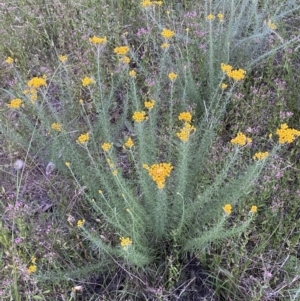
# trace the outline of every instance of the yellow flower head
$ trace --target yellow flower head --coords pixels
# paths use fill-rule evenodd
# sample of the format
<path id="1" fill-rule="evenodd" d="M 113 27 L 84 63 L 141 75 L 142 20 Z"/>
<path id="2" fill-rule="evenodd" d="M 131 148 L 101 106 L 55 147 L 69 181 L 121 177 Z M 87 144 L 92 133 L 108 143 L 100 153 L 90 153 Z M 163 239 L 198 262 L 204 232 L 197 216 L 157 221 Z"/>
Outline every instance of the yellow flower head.
<path id="1" fill-rule="evenodd" d="M 230 215 L 232 211 L 232 207 L 231 204 L 226 204 L 223 208 L 224 212 L 228 215 Z"/>
<path id="2" fill-rule="evenodd" d="M 76 141 L 77 143 L 84 144 L 88 141 L 89 141 L 90 137 L 89 138 L 89 133 L 85 133 L 87 134 L 81 134 Z"/>
<path id="3" fill-rule="evenodd" d="M 232 70 L 226 73 L 228 77 L 232 78 L 233 80 L 238 81 L 243 80 L 245 77 L 246 71 L 242 69 L 235 69 L 237 70 Z"/>
<path id="4" fill-rule="evenodd" d="M 212 14 L 210 14 L 205 18 L 208 20 L 214 20 L 215 18 L 216 17 Z"/>
<path id="5" fill-rule="evenodd" d="M 189 122 L 191 122 L 192 118 L 192 116 L 190 112 L 183 112 L 179 114 L 178 119 L 182 121 Z"/>
<path id="6" fill-rule="evenodd" d="M 103 151 L 107 152 L 111 149 L 112 145 L 111 143 L 103 143 L 101 146 L 101 147 L 103 150 Z"/>
<path id="7" fill-rule="evenodd" d="M 191 133 L 191 132 L 196 131 L 196 128 L 187 122 L 186 121 L 182 129 L 178 132 L 176 134 L 179 138 L 181 140 L 184 142 L 187 142 Z"/>
<path id="8" fill-rule="evenodd" d="M 141 2 L 141 6 L 144 8 L 152 6 L 154 4 L 150 1 L 152 0 L 144 0 Z"/>
<path id="9" fill-rule="evenodd" d="M 257 213 L 257 206 L 253 205 L 250 210 L 250 213 Z"/>
<path id="10" fill-rule="evenodd" d="M 239 132 L 235 138 L 231 139 L 231 143 L 242 146 L 246 145 L 247 143 L 251 143 L 252 141 L 252 139 L 246 137 L 243 133 Z"/>
<path id="11" fill-rule="evenodd" d="M 274 22 L 273 24 L 271 20 L 269 20 L 267 24 L 270 29 L 272 30 L 276 30 L 277 28 L 277 26 L 276 26 Z"/>
<path id="12" fill-rule="evenodd" d="M 220 86 L 222 90 L 226 89 L 228 86 L 228 85 L 224 83 L 223 82 Z"/>
<path id="13" fill-rule="evenodd" d="M 136 71 L 135 70 L 131 70 L 129 73 L 129 76 L 132 77 L 136 77 Z"/>
<path id="14" fill-rule="evenodd" d="M 165 49 L 170 47 L 170 44 L 168 43 L 163 43 L 161 46 L 162 49 Z"/>
<path id="15" fill-rule="evenodd" d="M 268 157 L 269 155 L 269 153 L 267 152 L 258 152 L 254 154 L 253 159 L 256 160 L 262 160 Z"/>
<path id="16" fill-rule="evenodd" d="M 161 33 L 161 35 L 166 39 L 168 39 L 172 38 L 175 34 L 175 32 L 171 30 L 164 28 Z"/>
<path id="17" fill-rule="evenodd" d="M 135 111 L 132 117 L 132 118 L 135 122 L 139 122 L 138 123 L 143 121 L 147 118 L 146 116 L 146 112 L 144 111 Z"/>
<path id="18" fill-rule="evenodd" d="M 62 126 L 58 123 L 52 123 L 51 128 L 56 131 L 61 131 L 62 130 Z"/>
<path id="19" fill-rule="evenodd" d="M 10 103 L 7 104 L 8 107 L 12 109 L 19 109 L 20 107 L 23 103 L 23 101 L 21 99 L 17 98 L 16 99 L 12 99 L 10 102 Z"/>
<path id="20" fill-rule="evenodd" d="M 295 129 L 289 128 L 287 124 L 285 122 L 283 125 L 282 123 L 280 128 L 276 130 L 276 133 L 279 137 L 279 143 L 281 144 L 288 143 L 292 143 L 299 135 L 300 137 L 300 131 L 299 131 Z"/>
<path id="21" fill-rule="evenodd" d="M 99 45 L 104 44 L 108 41 L 107 40 L 106 36 L 101 38 L 102 37 L 98 37 L 94 35 L 91 39 L 90 37 L 89 40 L 92 44 Z"/>
<path id="22" fill-rule="evenodd" d="M 29 80 L 27 84 L 28 86 L 29 87 L 36 88 L 36 89 L 41 87 L 42 86 L 47 86 L 46 81 L 46 76 L 42 76 L 44 77 L 34 77 L 30 80 Z"/>
<path id="23" fill-rule="evenodd" d="M 64 61 L 65 63 L 68 59 L 67 55 L 59 55 L 59 57 L 58 57 L 60 61 L 64 63 Z"/>
<path id="24" fill-rule="evenodd" d="M 131 59 L 127 56 L 122 56 L 119 61 L 122 63 L 127 64 L 129 64 L 130 60 Z"/>
<path id="25" fill-rule="evenodd" d="M 128 148 L 132 148 L 134 145 L 134 143 L 131 137 L 130 136 L 124 144 L 124 146 Z"/>
<path id="26" fill-rule="evenodd" d="M 79 228 L 83 227 L 83 226 L 85 222 L 85 221 L 83 218 L 82 220 L 78 220 L 77 223 L 77 227 Z"/>
<path id="27" fill-rule="evenodd" d="M 31 264 L 27 270 L 28 274 L 31 274 L 36 272 L 37 271 L 37 267 L 34 263 L 32 266 Z"/>
<path id="28" fill-rule="evenodd" d="M 118 55 L 126 55 L 129 51 L 129 47 L 127 46 L 121 46 L 114 48 L 114 53 Z"/>
<path id="29" fill-rule="evenodd" d="M 26 90 L 25 90 L 22 92 L 26 95 L 29 94 L 30 100 L 33 105 L 37 99 L 38 95 L 37 94 L 37 90 L 35 88 L 31 88 Z"/>
<path id="30" fill-rule="evenodd" d="M 169 177 L 172 169 L 173 169 L 173 166 L 169 163 L 159 163 L 157 164 L 153 164 L 150 168 L 148 165 L 144 164 L 143 163 L 143 168 L 145 168 L 148 172 L 149 176 L 155 181 L 159 189 L 160 189 L 164 188 L 166 179 L 166 177 Z"/>
<path id="31" fill-rule="evenodd" d="M 84 77 L 81 81 L 82 82 L 82 86 L 85 87 L 95 83 L 94 79 L 93 79 L 90 77 L 86 77 L 88 76 Z"/>
<path id="32" fill-rule="evenodd" d="M 36 262 L 36 257 L 34 256 L 31 257 L 31 261 L 34 265 Z"/>
<path id="33" fill-rule="evenodd" d="M 221 63 L 221 70 L 225 73 L 233 71 L 232 70 L 232 66 L 230 65 L 226 65 L 228 64 Z"/>
<path id="34" fill-rule="evenodd" d="M 224 15 L 222 13 L 218 13 L 220 14 L 217 14 L 218 19 L 219 17 L 220 22 L 223 22 L 224 20 Z"/>
<path id="35" fill-rule="evenodd" d="M 65 164 L 68 168 L 70 166 L 70 162 L 65 162 Z"/>
<path id="36" fill-rule="evenodd" d="M 178 75 L 176 73 L 172 72 L 168 74 L 169 79 L 172 81 L 174 81 L 177 77 Z"/>
<path id="37" fill-rule="evenodd" d="M 12 64 L 14 61 L 14 59 L 10 57 L 6 57 L 8 58 L 4 61 L 8 64 Z"/>
<path id="38" fill-rule="evenodd" d="M 155 100 L 148 100 L 150 101 L 145 101 L 144 104 L 145 107 L 150 110 L 153 109 L 153 108 L 155 104 Z"/>
<path id="39" fill-rule="evenodd" d="M 120 239 L 120 243 L 121 247 L 125 250 L 127 250 L 130 245 L 132 245 L 132 241 L 129 237 L 125 238 L 126 237 L 121 237 Z"/>
<path id="40" fill-rule="evenodd" d="M 115 176 L 119 173 L 118 172 L 117 170 L 113 170 L 112 174 Z"/>

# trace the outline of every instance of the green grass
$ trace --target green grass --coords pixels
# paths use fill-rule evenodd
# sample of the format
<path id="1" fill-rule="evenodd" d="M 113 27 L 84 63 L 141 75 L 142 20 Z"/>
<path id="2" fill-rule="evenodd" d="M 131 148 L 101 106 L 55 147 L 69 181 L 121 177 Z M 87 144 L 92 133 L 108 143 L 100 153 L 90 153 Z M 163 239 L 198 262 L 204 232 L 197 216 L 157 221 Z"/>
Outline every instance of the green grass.
<path id="1" fill-rule="evenodd" d="M 0 79 L 3 84 L 0 90 L 0 211 L 2 218 L 0 225 L 0 300 L 194 300 L 258 300 L 272 301 L 297 300 L 299 293 L 299 201 L 300 197 L 299 168 L 299 137 L 292 143 L 279 146 L 276 131 L 283 122 L 291 127 L 300 130 L 299 92 L 299 25 L 299 5 L 290 0 L 240 1 L 238 6 L 227 0 L 216 3 L 207 1 L 198 6 L 192 1 L 166 1 L 152 12 L 142 12 L 139 1 L 90 1 L 39 1 L 5 1 L 0 7 L 0 20 L 3 25 L 0 37 Z M 141 165 L 170 161 L 174 167 L 164 189 L 160 190 Z M 176 118 L 181 111 L 191 111 L 196 130 L 185 144 L 175 135 L 183 125 Z M 47 86 L 38 90 L 38 102 L 34 105 L 22 94 L 29 78 L 47 75 Z M 220 62 L 247 70 L 245 81 L 234 82 L 220 71 Z M 131 117 L 134 111 L 144 110 L 143 101 L 156 99 L 154 110 L 147 112 L 149 119 L 142 124 L 134 123 Z M 130 45 L 130 65 L 120 64 L 113 50 L 120 45 Z M 163 28 L 173 29 L 176 35 L 169 50 L 161 50 L 162 39 L 160 33 Z M 234 148 L 230 141 L 239 131 L 252 138 L 252 144 Z M 88 41 L 91 36 L 107 36 L 108 42 L 101 51 Z M 269 151 L 270 157 L 264 162 L 254 163 L 252 157 L 257 151 Z M 9 109 L 6 104 L 13 98 L 21 98 L 25 105 L 19 110 Z M 75 144 L 79 135 L 88 132 L 91 136 L 88 147 Z M 133 243 L 125 253 L 120 246 L 120 237 L 130 237 Z M 91 75 L 97 83 L 87 88 L 81 87 L 81 78 Z M 225 15 L 225 22 L 205 20 L 208 13 Z M 131 136 L 136 144 L 132 150 L 123 149 L 123 143 Z M 105 142 L 114 143 L 109 154 L 102 151 L 100 145 Z M 50 129 L 53 122 L 61 123 L 64 131 L 57 133 Z M 227 203 L 234 207 L 230 216 L 224 214 L 222 208 Z M 18 158 L 24 161 L 25 167 L 18 170 L 13 165 Z M 278 28 L 271 32 L 265 21 L 272 20 Z M 172 84 L 167 76 L 172 71 L 179 75 Z M 59 62 L 58 55 L 68 55 L 67 63 Z M 252 204 L 258 207 L 257 214 L 248 214 Z M 127 75 L 132 68 L 138 73 L 135 79 Z M 37 271 L 29 275 L 28 267 L 37 265 Z M 77 221 L 85 219 L 84 228 L 77 228 Z M 116 165 L 111 169 L 106 163 L 108 157 Z M 4 62 L 9 55 L 14 59 L 13 65 Z M 218 86 L 223 82 L 229 85 L 223 92 Z M 119 170 L 116 178 L 110 173 L 115 169 Z M 49 169 L 49 162 L 55 163 L 54 170 Z M 72 162 L 68 169 L 65 161 Z"/>

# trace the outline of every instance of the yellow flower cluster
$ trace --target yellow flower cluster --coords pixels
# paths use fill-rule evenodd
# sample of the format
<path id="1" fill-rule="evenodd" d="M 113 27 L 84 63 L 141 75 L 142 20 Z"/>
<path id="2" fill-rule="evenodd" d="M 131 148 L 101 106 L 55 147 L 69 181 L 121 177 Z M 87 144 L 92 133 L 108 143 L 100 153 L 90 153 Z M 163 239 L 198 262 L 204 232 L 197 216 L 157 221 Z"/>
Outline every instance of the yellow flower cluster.
<path id="1" fill-rule="evenodd" d="M 46 81 L 46 76 L 42 76 L 44 77 L 34 77 L 30 80 L 28 81 L 27 85 L 32 88 L 36 88 L 36 89 L 41 87 L 42 86 L 47 86 Z"/>
<path id="2" fill-rule="evenodd" d="M 16 99 L 12 99 L 10 102 L 10 103 L 7 104 L 8 107 L 12 109 L 19 109 L 20 107 L 23 103 L 23 101 L 21 99 L 17 98 Z"/>
<path id="3" fill-rule="evenodd" d="M 299 135 L 300 137 L 300 131 L 299 131 L 295 129 L 289 128 L 287 124 L 285 123 L 283 124 L 281 124 L 280 128 L 276 130 L 276 133 L 279 137 L 279 143 L 281 144 L 288 143 L 292 143 Z"/>
<path id="4" fill-rule="evenodd" d="M 131 70 L 130 72 L 129 70 L 129 76 L 135 78 L 136 76 L 136 71 L 135 70 Z"/>
<path id="5" fill-rule="evenodd" d="M 83 227 L 83 226 L 85 222 L 84 218 L 83 220 L 78 220 L 77 223 L 77 227 L 79 228 Z"/>
<path id="6" fill-rule="evenodd" d="M 134 121 L 139 123 L 140 122 L 144 121 L 146 118 L 147 120 L 146 113 L 145 111 L 135 111 L 132 117 L 132 118 Z"/>
<path id="7" fill-rule="evenodd" d="M 121 237 L 120 239 L 120 243 L 121 247 L 125 250 L 127 250 L 130 245 L 132 245 L 132 240 L 128 237 L 124 238 L 126 237 Z"/>
<path id="8" fill-rule="evenodd" d="M 172 81 L 174 81 L 177 77 L 178 75 L 176 73 L 172 72 L 168 74 L 169 79 Z"/>
<path id="9" fill-rule="evenodd" d="M 58 123 L 52 123 L 51 128 L 56 131 L 61 131 L 62 129 L 61 125 Z"/>
<path id="10" fill-rule="evenodd" d="M 148 172 L 149 176 L 155 181 L 159 189 L 160 189 L 164 188 L 166 179 L 166 177 L 169 177 L 172 169 L 173 169 L 173 166 L 169 163 L 160 163 L 156 164 L 153 164 L 150 168 L 147 164 L 143 164 L 143 168 L 145 168 Z"/>
<path id="11" fill-rule="evenodd" d="M 187 142 L 191 133 L 191 132 L 196 131 L 196 128 L 187 122 L 185 122 L 183 128 L 178 132 L 176 134 L 179 138 L 180 139 L 184 142 Z"/>
<path id="12" fill-rule="evenodd" d="M 272 22 L 270 19 L 267 24 L 270 29 L 272 30 L 276 30 L 277 28 L 277 26 L 273 23 Z"/>
<path id="13" fill-rule="evenodd" d="M 132 148 L 134 145 L 134 143 L 131 137 L 130 136 L 124 144 L 124 146 L 128 148 Z"/>
<path id="14" fill-rule="evenodd" d="M 250 213 L 256 213 L 257 211 L 257 206 L 253 205 L 252 206 L 250 210 Z"/>
<path id="15" fill-rule="evenodd" d="M 228 86 L 228 85 L 224 83 L 223 82 L 220 86 L 222 90 L 226 89 Z"/>
<path id="16" fill-rule="evenodd" d="M 130 60 L 131 59 L 127 56 L 123 56 L 118 60 L 122 63 L 129 64 Z"/>
<path id="17" fill-rule="evenodd" d="M 242 69 L 232 69 L 232 67 L 231 65 L 227 65 L 223 63 L 222 62 L 221 67 L 222 71 L 229 77 L 236 81 L 239 81 L 244 79 L 245 77 L 246 71 Z"/>
<path id="18" fill-rule="evenodd" d="M 8 58 L 4 61 L 8 64 L 12 64 L 14 61 L 14 59 L 10 57 L 6 57 Z"/>
<path id="19" fill-rule="evenodd" d="M 155 100 L 148 100 L 150 101 L 145 101 L 144 104 L 145 107 L 150 110 L 154 108 L 155 102 Z"/>
<path id="20" fill-rule="evenodd" d="M 258 160 L 262 160 L 268 157 L 269 155 L 269 153 L 267 152 L 258 152 L 254 154 L 253 159 Z"/>
<path id="21" fill-rule="evenodd" d="M 242 146 L 246 145 L 247 143 L 251 143 L 252 141 L 253 140 L 249 138 L 244 135 L 243 133 L 239 132 L 235 138 L 231 139 L 231 143 Z"/>
<path id="22" fill-rule="evenodd" d="M 175 34 L 175 32 L 171 30 L 164 28 L 161 33 L 162 37 L 166 38 L 164 39 L 169 39 L 173 37 Z"/>
<path id="23" fill-rule="evenodd" d="M 222 13 L 218 13 L 220 14 L 217 14 L 217 18 L 218 17 L 220 22 L 223 22 L 224 20 L 224 15 Z"/>
<path id="24" fill-rule="evenodd" d="M 29 88 L 31 89 L 27 89 L 22 92 L 26 95 L 29 94 L 30 100 L 33 105 L 37 99 L 37 90 L 34 88 Z"/>
<path id="25" fill-rule="evenodd" d="M 68 59 L 67 55 L 59 55 L 59 57 L 58 57 L 60 61 L 64 63 L 64 61 L 65 63 Z"/>
<path id="26" fill-rule="evenodd" d="M 34 263 L 32 266 L 31 264 L 27 270 L 28 274 L 31 274 L 36 272 L 37 271 L 37 267 Z"/>
<path id="27" fill-rule="evenodd" d="M 114 48 L 114 53 L 118 55 L 126 55 L 129 51 L 129 47 L 127 46 L 121 46 Z"/>
<path id="28" fill-rule="evenodd" d="M 232 211 L 232 205 L 230 204 L 225 204 L 225 206 L 223 208 L 224 212 L 228 215 L 230 215 Z"/>
<path id="29" fill-rule="evenodd" d="M 144 8 L 156 5 L 161 6 L 163 3 L 163 1 L 154 1 L 148 0 L 144 0 L 141 2 L 141 6 Z"/>
<path id="30" fill-rule="evenodd" d="M 86 76 L 87 77 L 85 77 L 81 80 L 83 88 L 84 87 L 85 87 L 95 83 L 94 79 L 91 78 Z"/>
<path id="31" fill-rule="evenodd" d="M 210 14 L 205 18 L 208 20 L 214 20 L 215 18 L 216 17 L 212 14 Z"/>
<path id="32" fill-rule="evenodd" d="M 103 151 L 107 152 L 111 149 L 112 145 L 111 143 L 103 143 L 101 146 L 101 147 L 103 150 Z"/>
<path id="33" fill-rule="evenodd" d="M 106 36 L 102 38 L 100 37 L 98 37 L 94 35 L 91 39 L 90 37 L 89 40 L 92 44 L 99 45 L 104 44 L 108 41 L 107 40 Z"/>
<path id="34" fill-rule="evenodd" d="M 190 112 L 183 112 L 179 114 L 178 119 L 182 121 L 189 122 L 191 122 L 192 118 L 192 116 Z"/>
<path id="35" fill-rule="evenodd" d="M 84 144 L 88 141 L 89 141 L 89 133 L 85 133 L 87 134 L 81 134 L 76 141 L 77 143 Z"/>

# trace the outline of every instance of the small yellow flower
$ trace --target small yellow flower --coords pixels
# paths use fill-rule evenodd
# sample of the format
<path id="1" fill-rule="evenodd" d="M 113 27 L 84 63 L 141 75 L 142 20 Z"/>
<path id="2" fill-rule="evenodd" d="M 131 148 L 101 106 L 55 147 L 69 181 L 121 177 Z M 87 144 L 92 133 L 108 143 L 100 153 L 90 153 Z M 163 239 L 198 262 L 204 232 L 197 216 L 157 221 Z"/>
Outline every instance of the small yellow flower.
<path id="1" fill-rule="evenodd" d="M 148 100 L 150 101 L 145 101 L 144 104 L 145 107 L 150 110 L 154 108 L 155 102 L 155 100 Z"/>
<path id="2" fill-rule="evenodd" d="M 136 71 L 135 70 L 131 70 L 129 73 L 129 76 L 132 77 L 136 77 Z"/>
<path id="3" fill-rule="evenodd" d="M 118 171 L 117 170 L 113 170 L 113 172 L 112 172 L 115 177 L 118 173 Z"/>
<path id="4" fill-rule="evenodd" d="M 181 140 L 184 142 L 187 142 L 191 133 L 191 132 L 196 131 L 196 128 L 190 124 L 186 122 L 185 123 L 182 129 L 177 133 L 176 134 L 179 138 Z"/>
<path id="5" fill-rule="evenodd" d="M 225 73 L 233 71 L 232 70 L 232 66 L 230 65 L 226 65 L 228 64 L 221 63 L 221 70 Z"/>
<path id="6" fill-rule="evenodd" d="M 64 63 L 64 61 L 65 63 L 68 59 L 67 55 L 59 55 L 59 57 L 58 57 L 60 61 Z"/>
<path id="7" fill-rule="evenodd" d="M 36 257 L 34 256 L 31 257 L 31 261 L 34 265 L 36 262 Z"/>
<path id="8" fill-rule="evenodd" d="M 81 134 L 76 141 L 77 143 L 84 144 L 88 141 L 89 141 L 90 137 L 89 138 L 89 133 L 85 133 L 87 134 Z"/>
<path id="9" fill-rule="evenodd" d="M 127 250 L 130 245 L 132 245 L 132 241 L 129 237 L 125 238 L 126 237 L 121 237 L 120 239 L 120 243 L 121 247 L 125 250 Z"/>
<path id="10" fill-rule="evenodd" d="M 103 143 L 101 146 L 101 147 L 103 150 L 103 151 L 107 152 L 111 149 L 112 145 L 111 143 Z"/>
<path id="11" fill-rule="evenodd" d="M 99 195 L 100 194 L 103 194 L 102 190 L 98 190 Z"/>
<path id="12" fill-rule="evenodd" d="M 85 223 L 85 219 L 81 219 L 83 220 L 78 220 L 77 223 L 77 227 L 79 228 L 83 227 L 84 223 Z"/>
<path id="13" fill-rule="evenodd" d="M 230 215 L 232 211 L 232 207 L 231 204 L 226 204 L 223 208 L 224 212 L 228 215 Z"/>
<path id="14" fill-rule="evenodd" d="M 154 4 L 150 1 L 152 0 L 144 0 L 141 2 L 141 6 L 144 8 L 152 6 Z"/>
<path id="15" fill-rule="evenodd" d="M 65 164 L 68 168 L 70 166 L 70 162 L 65 162 Z"/>
<path id="16" fill-rule="evenodd" d="M 159 189 L 160 189 L 164 188 L 166 179 L 166 177 L 169 177 L 173 167 L 170 163 L 159 163 L 157 164 L 153 164 L 150 168 L 147 164 L 143 164 L 143 168 L 145 168 L 148 172 L 149 175 L 152 179 L 157 185 Z"/>
<path id="17" fill-rule="evenodd" d="M 272 140 L 273 135 L 271 132 L 268 136 L 270 140 L 271 138 Z"/>
<path id="18" fill-rule="evenodd" d="M 135 111 L 132 117 L 132 118 L 135 122 L 139 122 L 138 123 L 143 121 L 147 118 L 146 116 L 146 112 L 144 111 Z"/>
<path id="19" fill-rule="evenodd" d="M 214 20 L 215 18 L 216 17 L 212 14 L 210 14 L 205 18 L 208 20 Z"/>
<path id="20" fill-rule="evenodd" d="M 62 130 L 62 126 L 58 123 L 52 123 L 51 127 L 53 130 L 60 131 Z"/>
<path id="21" fill-rule="evenodd" d="M 187 33 L 189 32 L 189 28 L 187 28 L 185 29 Z"/>
<path id="22" fill-rule="evenodd" d="M 192 118 L 192 116 L 190 112 L 183 112 L 179 114 L 178 119 L 182 121 L 189 122 L 191 122 Z"/>
<path id="23" fill-rule="evenodd" d="M 178 75 L 176 73 L 172 72 L 168 74 L 169 79 L 172 81 L 174 81 L 177 77 Z"/>
<path id="24" fill-rule="evenodd" d="M 295 129 L 289 128 L 287 124 L 285 123 L 283 124 L 281 124 L 280 128 L 276 130 L 276 133 L 279 137 L 279 143 L 281 144 L 288 143 L 292 143 L 296 138 L 300 136 L 300 131 L 299 131 Z"/>
<path id="25" fill-rule="evenodd" d="M 84 102 L 83 98 L 82 100 L 81 98 L 79 101 L 80 104 L 83 104 Z"/>
<path id="26" fill-rule="evenodd" d="M 228 85 L 224 83 L 223 82 L 220 86 L 222 90 L 225 90 L 228 86 Z"/>
<path id="27" fill-rule="evenodd" d="M 168 43 L 163 43 L 161 46 L 162 49 L 165 49 L 170 47 L 170 44 Z"/>
<path id="28" fill-rule="evenodd" d="M 159 6 L 161 6 L 163 3 L 163 1 L 153 1 L 153 3 Z"/>
<path id="29" fill-rule="evenodd" d="M 37 94 L 37 90 L 35 88 L 31 88 L 26 90 L 25 90 L 22 92 L 26 95 L 29 94 L 30 100 L 33 105 L 37 99 L 38 95 Z"/>
<path id="30" fill-rule="evenodd" d="M 128 208 L 126 208 L 126 210 L 129 214 L 130 213 L 130 209 Z"/>
<path id="31" fill-rule="evenodd" d="M 272 30 L 276 30 L 277 28 L 277 26 L 273 23 L 272 22 L 270 19 L 267 24 L 270 29 Z"/>
<path id="32" fill-rule="evenodd" d="M 239 132 L 235 138 L 231 139 L 231 143 L 242 146 L 246 145 L 247 143 L 251 143 L 252 141 L 253 140 L 249 138 L 244 135 L 243 133 Z"/>
<path id="33" fill-rule="evenodd" d="M 83 88 L 84 87 L 85 87 L 95 83 L 94 79 L 91 78 L 86 76 L 87 77 L 85 77 L 81 80 Z"/>
<path id="34" fill-rule="evenodd" d="M 161 33 L 161 35 L 166 39 L 168 39 L 172 38 L 175 34 L 175 32 L 171 30 L 164 28 Z"/>
<path id="35" fill-rule="evenodd" d="M 130 60 L 131 59 L 127 56 L 122 56 L 119 61 L 122 63 L 127 64 L 129 64 Z"/>
<path id="36" fill-rule="evenodd" d="M 257 213 L 257 206 L 253 205 L 252 206 L 250 210 L 250 213 Z"/>
<path id="37" fill-rule="evenodd" d="M 254 154 L 253 159 L 258 160 L 262 160 L 268 157 L 269 155 L 269 153 L 267 152 L 258 152 Z"/>
<path id="38" fill-rule="evenodd" d="M 126 55 L 129 51 L 129 47 L 127 46 L 121 46 L 114 48 L 114 53 L 118 55 Z"/>
<path id="39" fill-rule="evenodd" d="M 41 87 L 42 86 L 47 86 L 46 81 L 46 77 L 45 75 L 42 77 L 34 77 L 30 80 L 29 80 L 27 84 L 28 86 L 29 87 L 36 88 L 36 89 Z"/>
<path id="40" fill-rule="evenodd" d="M 134 143 L 131 137 L 129 137 L 125 143 L 124 146 L 128 148 L 132 148 L 134 145 Z"/>
<path id="41" fill-rule="evenodd" d="M 30 265 L 28 269 L 27 270 L 28 274 L 31 274 L 36 272 L 37 270 L 37 266 L 35 265 Z"/>
<path id="42" fill-rule="evenodd" d="M 220 22 L 223 22 L 224 20 L 224 15 L 222 13 L 218 13 L 220 14 L 217 14 L 217 18 L 218 17 Z"/>
<path id="43" fill-rule="evenodd" d="M 12 64 L 14 61 L 14 59 L 10 57 L 6 57 L 8 58 L 4 61 L 8 64 Z"/>
<path id="44" fill-rule="evenodd" d="M 108 41 L 107 40 L 106 36 L 102 38 L 100 37 L 98 37 L 94 35 L 91 39 L 90 37 L 89 40 L 92 44 L 99 45 L 104 44 Z"/>
<path id="45" fill-rule="evenodd" d="M 21 99 L 17 98 L 16 99 L 12 99 L 10 102 L 10 103 L 7 104 L 8 107 L 12 109 L 19 109 L 20 107 L 23 103 L 23 101 Z"/>

